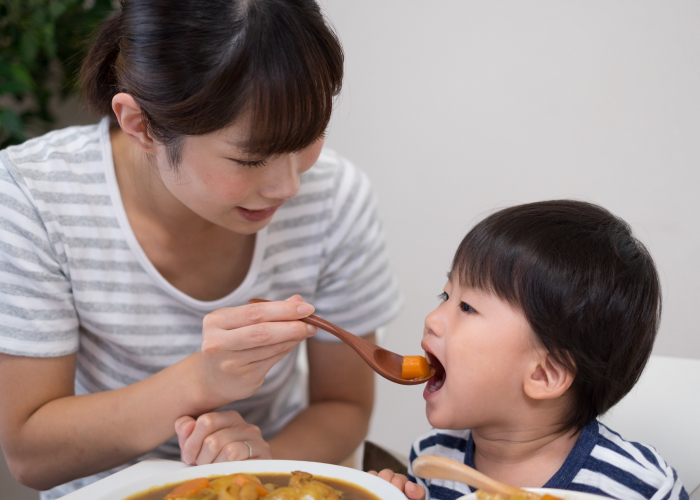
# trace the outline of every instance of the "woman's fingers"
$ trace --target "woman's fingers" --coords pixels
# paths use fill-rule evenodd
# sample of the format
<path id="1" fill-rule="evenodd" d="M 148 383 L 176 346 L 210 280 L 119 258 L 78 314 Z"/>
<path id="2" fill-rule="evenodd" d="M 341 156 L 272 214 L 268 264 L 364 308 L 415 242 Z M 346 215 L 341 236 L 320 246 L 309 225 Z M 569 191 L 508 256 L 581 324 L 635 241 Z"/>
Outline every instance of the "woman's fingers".
<path id="1" fill-rule="evenodd" d="M 175 422 L 174 426 L 178 439 L 179 445 L 181 450 L 183 450 L 186 441 L 189 437 L 194 429 L 196 424 L 195 419 L 189 416 L 184 416 L 179 418 Z M 182 457 L 183 461 L 187 461 Z"/>
<path id="2" fill-rule="evenodd" d="M 300 342 L 316 333 L 317 329 L 299 320 L 313 312 L 313 306 L 302 301 L 301 296 L 293 296 L 284 301 L 258 303 L 232 308 L 225 308 L 214 311 L 205 317 L 203 323 L 201 352 L 199 356 L 201 371 L 201 386 L 212 401 L 212 407 L 248 397 L 259 388 L 272 365 L 291 352 Z"/>
<path id="3" fill-rule="evenodd" d="M 300 321 L 281 321 L 264 323 L 242 327 L 235 330 L 226 330 L 211 328 L 203 330 L 204 336 L 202 346 L 203 351 L 223 350 L 230 351 L 241 351 L 293 341 L 297 343 L 315 334 L 317 328 Z"/>
<path id="4" fill-rule="evenodd" d="M 214 326 L 226 330 L 230 330 L 263 323 L 296 320 L 307 317 L 314 312 L 314 308 L 311 304 L 301 301 L 299 296 L 294 296 L 284 301 L 275 301 L 249 304 L 237 307 L 222 308 L 212 312 L 204 318 L 205 324 L 210 323 Z"/>
<path id="5" fill-rule="evenodd" d="M 216 412 L 203 415 L 198 418 L 189 436 L 181 446 L 183 459 L 187 463 L 201 465 L 216 462 L 238 460 L 244 460 L 250 458 L 271 458 L 268 445 L 263 439 L 258 427 L 247 423 L 236 411 L 227 411 L 225 412 Z"/>
<path id="6" fill-rule="evenodd" d="M 219 454 L 213 462 L 219 462 L 236 461 L 252 459 L 271 459 L 270 449 L 268 443 L 261 439 L 254 438 L 240 441 L 234 441 L 230 442 L 224 446 Z"/>
<path id="7" fill-rule="evenodd" d="M 189 436 L 181 446 L 181 452 L 184 463 L 194 464 L 202 452 L 207 453 L 212 453 L 206 450 L 210 443 L 205 443 L 205 439 L 219 430 L 237 426 L 243 421 L 242 417 L 236 411 L 226 411 L 224 412 L 213 412 L 201 415 L 197 418 L 193 429 Z M 216 456 L 217 452 L 212 457 Z"/>

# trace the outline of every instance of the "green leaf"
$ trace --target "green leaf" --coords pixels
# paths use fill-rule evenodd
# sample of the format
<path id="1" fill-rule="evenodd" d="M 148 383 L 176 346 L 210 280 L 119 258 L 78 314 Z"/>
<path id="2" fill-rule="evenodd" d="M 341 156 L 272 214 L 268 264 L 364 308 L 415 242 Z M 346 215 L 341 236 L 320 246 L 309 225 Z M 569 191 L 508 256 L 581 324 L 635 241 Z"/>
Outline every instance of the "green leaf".
<path id="1" fill-rule="evenodd" d="M 0 84 L 0 95 L 13 94 L 21 94 L 31 89 L 20 82 L 14 81 L 10 81 L 1 83 Z"/>
<path id="2" fill-rule="evenodd" d="M 50 14 L 52 19 L 55 20 L 59 18 L 66 10 L 68 7 L 68 5 L 75 2 L 69 2 L 51 1 L 49 7 Z"/>
<path id="3" fill-rule="evenodd" d="M 20 56 L 25 63 L 25 64 L 30 65 L 34 62 L 38 53 L 39 48 L 37 42 L 35 33 L 32 31 L 26 31 L 21 35 L 20 42 Z"/>
<path id="4" fill-rule="evenodd" d="M 18 63 L 14 63 L 10 68 L 10 73 L 14 81 L 18 82 L 24 86 L 29 89 L 35 89 L 35 83 L 27 67 Z"/>
<path id="5" fill-rule="evenodd" d="M 7 130 L 11 136 L 17 136 L 24 137 L 23 127 L 20 119 L 18 115 L 13 111 L 5 108 L 6 109 L 0 109 L 0 128 Z"/>

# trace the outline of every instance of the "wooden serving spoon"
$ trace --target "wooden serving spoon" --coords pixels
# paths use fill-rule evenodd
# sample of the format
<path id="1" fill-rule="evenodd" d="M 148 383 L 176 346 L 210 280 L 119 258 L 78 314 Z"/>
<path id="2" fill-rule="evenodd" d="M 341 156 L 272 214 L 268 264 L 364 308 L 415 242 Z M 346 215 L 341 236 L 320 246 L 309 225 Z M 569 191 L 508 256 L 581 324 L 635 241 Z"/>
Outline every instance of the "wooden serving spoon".
<path id="1" fill-rule="evenodd" d="M 383 377 L 393 382 L 404 385 L 414 385 L 427 382 L 435 373 L 435 368 L 431 366 L 430 374 L 426 377 L 413 379 L 405 379 L 401 378 L 403 356 L 382 348 L 335 325 L 313 314 L 300 320 L 318 327 L 337 337 L 355 350 L 374 371 Z M 249 300 L 248 303 L 268 302 L 268 300 L 255 298 Z"/>
<path id="2" fill-rule="evenodd" d="M 415 476 L 423 478 L 451 480 L 463 483 L 475 488 L 491 493 L 503 495 L 507 498 L 512 495 L 518 495 L 531 500 L 536 500 L 542 498 L 538 494 L 501 483 L 462 463 L 448 458 L 432 455 L 424 455 L 416 458 L 412 463 L 412 471 Z"/>

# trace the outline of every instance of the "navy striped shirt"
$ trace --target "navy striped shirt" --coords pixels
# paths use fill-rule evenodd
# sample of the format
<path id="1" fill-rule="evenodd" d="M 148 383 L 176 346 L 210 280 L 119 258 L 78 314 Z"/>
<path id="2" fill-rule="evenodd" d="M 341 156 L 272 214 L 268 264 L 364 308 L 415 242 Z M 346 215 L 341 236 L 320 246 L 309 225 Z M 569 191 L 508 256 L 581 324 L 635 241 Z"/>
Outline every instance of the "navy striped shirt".
<path id="1" fill-rule="evenodd" d="M 550 479 L 543 487 L 586 492 L 623 500 L 688 500 L 689 496 L 673 468 L 661 458 L 653 447 L 625 440 L 598 421 L 593 421 L 584 427 L 574 447 L 560 469 Z M 473 467 L 474 444 L 470 430 L 444 430 L 434 429 L 414 442 L 410 455 L 409 479 L 425 487 L 430 500 L 453 500 L 472 491 L 467 485 L 453 481 L 422 479 L 413 476 L 410 464 L 419 455 L 439 455 L 459 461 Z"/>

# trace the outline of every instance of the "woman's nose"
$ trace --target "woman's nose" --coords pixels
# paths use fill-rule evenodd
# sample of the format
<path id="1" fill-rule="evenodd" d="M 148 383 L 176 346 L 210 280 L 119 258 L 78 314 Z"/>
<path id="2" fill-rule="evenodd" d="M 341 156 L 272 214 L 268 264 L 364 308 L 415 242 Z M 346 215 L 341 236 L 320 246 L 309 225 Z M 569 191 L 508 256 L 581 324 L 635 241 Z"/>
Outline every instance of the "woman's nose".
<path id="1" fill-rule="evenodd" d="M 300 184 L 299 172 L 295 160 L 294 155 L 283 155 L 275 160 L 268 170 L 268 175 L 265 183 L 261 191 L 262 195 L 268 198 L 283 200 L 287 200 L 295 196 L 298 192 Z"/>

